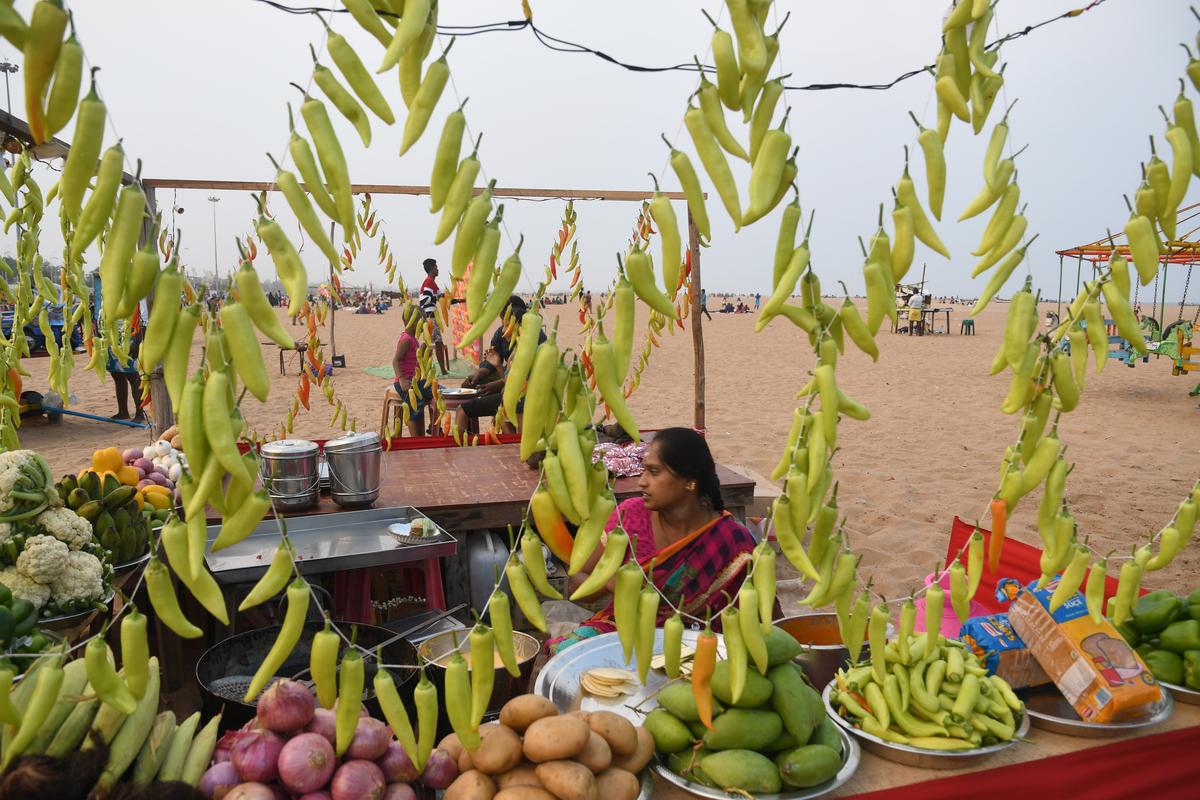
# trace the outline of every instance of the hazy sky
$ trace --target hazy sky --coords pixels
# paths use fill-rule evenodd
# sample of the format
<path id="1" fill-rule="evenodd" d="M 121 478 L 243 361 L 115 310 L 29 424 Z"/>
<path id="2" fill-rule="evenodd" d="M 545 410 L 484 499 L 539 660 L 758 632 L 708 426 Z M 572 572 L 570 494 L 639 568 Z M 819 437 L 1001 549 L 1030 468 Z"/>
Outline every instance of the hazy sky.
<path id="1" fill-rule="evenodd" d="M 322 27 L 310 16 L 290 16 L 253 0 L 76 0 L 71 6 L 80 39 L 100 72 L 100 88 L 128 154 L 143 159 L 146 177 L 266 180 L 274 174 L 264 153 L 282 154 L 287 140 L 285 103 L 299 98 L 288 82 L 307 83 L 311 65 L 307 44 L 322 41 Z M 1036 282 L 1046 296 L 1057 293 L 1058 250 L 1121 228 L 1127 215 L 1121 194 L 1135 190 L 1149 132 L 1161 136 L 1164 125 L 1155 105 L 1171 105 L 1187 60 L 1178 42 L 1192 42 L 1198 24 L 1182 0 L 1111 0 L 1078 18 L 1056 23 L 1004 46 L 1008 99 L 1021 98 L 1010 120 L 1013 144 L 1030 148 L 1017 160 L 1023 199 L 1029 203 L 1030 233 L 1042 234 L 1029 255 Z M 485 173 L 507 186 L 645 189 L 652 169 L 676 190 L 659 132 L 692 150 L 680 119 L 697 77 L 687 72 L 633 73 L 588 55 L 551 52 L 524 31 L 462 37 L 449 57 L 453 78 L 421 143 L 397 158 L 404 111 L 393 71 L 380 82 L 401 121 L 389 129 L 373 118 L 374 142 L 368 151 L 335 114 L 355 182 L 425 184 L 443 117 L 466 95 L 469 128 L 486 133 L 480 155 Z M 861 292 L 861 258 L 855 238 L 874 229 L 877 208 L 901 172 L 902 147 L 915 139 L 908 108 L 933 126 L 932 79 L 921 75 L 885 92 L 849 90 L 788 93 L 793 133 L 800 147 L 798 180 L 805 209 L 817 209 L 812 262 L 829 287 L 839 277 Z M 792 82 L 885 82 L 936 57 L 944 0 L 886 0 L 778 2 L 778 17 L 791 10 L 775 71 L 793 72 Z M 547 32 L 640 65 L 674 65 L 706 52 L 712 28 L 698 11 L 721 12 L 721 2 L 531 0 L 536 23 Z M 976 296 L 981 283 L 968 279 L 984 217 L 957 224 L 952 219 L 981 186 L 980 160 L 987 136 L 956 122 L 947 147 L 949 178 L 945 219 L 937 228 L 956 259 L 950 263 L 918 245 L 915 273 L 926 260 L 931 291 Z M 715 238 L 702 257 L 703 282 L 710 291 L 768 291 L 779 211 L 736 235 L 714 194 L 709 203 Z M 578 231 L 586 284 L 597 289 L 609 280 L 637 209 L 632 203 L 579 202 Z M 375 198 L 406 282 L 419 280 L 421 259 L 431 255 L 448 264 L 450 245 L 432 246 L 433 218 L 426 198 Z M 513 239 L 525 233 L 524 259 L 529 280 L 541 275 L 563 204 L 506 201 L 505 220 Z M 214 260 L 210 192 L 166 192 L 159 205 L 184 207 L 184 259 L 193 269 L 210 270 Z M 248 194 L 225 192 L 216 206 L 217 260 L 223 272 L 237 265 L 233 236 L 247 231 L 255 207 Z M 465 25 L 521 18 L 519 0 L 445 0 L 440 24 Z M 1006 34 L 1082 4 L 1082 0 L 1000 0 L 998 29 Z M 343 13 L 332 22 L 372 65 L 382 48 Z M 382 284 L 382 273 L 368 254 L 348 282 Z M 20 74 L 12 82 L 12 110 L 23 117 Z M 1178 300 L 1185 270 L 1172 270 L 1168 295 Z M 304 251 L 312 276 L 325 268 L 311 246 Z M 739 138 L 747 138 L 739 116 L 728 118 Z M 923 163 L 913 156 L 920 195 Z M 20 59 L 4 41 L 0 57 Z M 748 167 L 738 172 L 745 197 Z M 59 247 L 49 229 L 45 247 Z M 270 273 L 265 253 L 256 264 Z M 1066 279 L 1073 295 L 1074 265 Z"/>

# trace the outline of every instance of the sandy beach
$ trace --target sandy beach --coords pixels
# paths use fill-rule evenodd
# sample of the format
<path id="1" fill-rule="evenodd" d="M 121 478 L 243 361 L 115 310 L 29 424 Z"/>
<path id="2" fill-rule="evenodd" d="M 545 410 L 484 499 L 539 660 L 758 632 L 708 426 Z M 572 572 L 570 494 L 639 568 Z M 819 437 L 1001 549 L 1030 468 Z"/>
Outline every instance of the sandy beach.
<path id="1" fill-rule="evenodd" d="M 920 337 L 879 333 L 879 363 L 850 348 L 838 364 L 841 388 L 872 410 L 870 421 L 843 420 L 834 464 L 840 484 L 839 501 L 854 548 L 865 556 L 862 569 L 890 597 L 916 586 L 944 554 L 953 516 L 980 520 L 996 485 L 1002 451 L 1018 436 L 1019 420 L 998 411 L 1008 386 L 1008 376 L 988 377 L 988 367 L 1001 339 L 1007 305 L 995 304 L 978 316 L 975 337 L 958 335 L 966 307 L 956 306 L 951 316 L 952 334 Z M 1200 375 L 1172 377 L 1167 358 L 1129 368 L 1111 359 L 1099 376 L 1090 366 L 1081 406 L 1062 420 L 1058 430 L 1076 467 L 1068 483 L 1068 500 L 1081 531 L 1097 550 L 1125 552 L 1162 527 L 1200 473 L 1200 409 L 1188 393 Z M 717 460 L 767 475 L 779 457 L 796 402 L 794 396 L 815 362 L 805 337 L 782 318 L 755 336 L 755 315 L 716 314 L 704 321 L 707 435 Z M 364 370 L 388 365 L 401 324 L 399 310 L 379 315 L 337 314 L 335 338 L 348 366 L 335 374 L 335 388 L 363 430 L 376 429 L 387 381 Z M 630 406 L 644 429 L 693 423 L 693 349 L 689 323 L 686 329 L 664 334 Z M 83 468 L 96 448 L 142 446 L 150 440 L 149 432 L 66 416 L 59 425 L 29 420 L 20 432 L 23 445 L 41 451 L 59 474 Z M 248 398 L 242 409 L 251 426 L 264 432 L 276 428 L 292 402 L 299 364 L 296 353 L 285 353 L 286 376 L 278 373 L 278 348 L 267 343 L 262 349 L 273 383 L 268 404 Z M 112 382 L 81 371 L 82 361 L 71 381 L 76 410 L 107 416 L 116 411 Z M 1193 589 L 1200 561 L 1194 546 L 1168 568 L 1145 578 L 1150 588 Z M 313 409 L 298 416 L 294 437 L 331 438 L 330 411 L 319 391 L 312 391 Z M 1014 516 L 1010 536 L 1036 545 L 1036 496 L 1025 499 Z M 560 316 L 559 342 L 562 347 L 579 347 L 576 305 L 548 307 L 547 321 Z M 29 358 L 26 388 L 45 392 L 47 360 Z"/>

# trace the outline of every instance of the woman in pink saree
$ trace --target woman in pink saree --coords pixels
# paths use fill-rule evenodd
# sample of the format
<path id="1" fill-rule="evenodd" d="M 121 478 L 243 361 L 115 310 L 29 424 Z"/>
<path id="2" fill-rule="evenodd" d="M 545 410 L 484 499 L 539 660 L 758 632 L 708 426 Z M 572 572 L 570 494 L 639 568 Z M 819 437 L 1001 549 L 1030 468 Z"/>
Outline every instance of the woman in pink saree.
<path id="1" fill-rule="evenodd" d="M 621 526 L 636 544 L 636 558 L 661 592 L 686 615 L 703 619 L 708 611 L 720 610 L 727 602 L 725 595 L 735 596 L 747 572 L 755 542 L 750 533 L 725 510 L 713 459 L 704 438 L 687 428 L 670 428 L 657 432 L 644 458 L 644 470 L 637 485 L 642 495 L 622 501 L 606 525 L 606 532 Z M 607 600 L 607 606 L 567 635 L 547 641 L 547 649 L 552 655 L 586 638 L 614 631 L 611 582 L 591 599 Z M 573 577 L 571 589 L 577 588 L 594 568 L 603 548 L 599 546 L 582 571 Z M 667 603 L 660 603 L 659 624 L 674 612 Z"/>

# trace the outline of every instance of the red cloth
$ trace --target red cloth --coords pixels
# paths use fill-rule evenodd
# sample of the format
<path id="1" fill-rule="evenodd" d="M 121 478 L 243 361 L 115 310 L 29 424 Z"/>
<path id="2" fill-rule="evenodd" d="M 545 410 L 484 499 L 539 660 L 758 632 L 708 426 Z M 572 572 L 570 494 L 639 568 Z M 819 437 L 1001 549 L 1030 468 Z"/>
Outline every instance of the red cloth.
<path id="1" fill-rule="evenodd" d="M 1086 798 L 1090 800 L 1126 800 L 1130 798 L 1154 798 L 1160 800 L 1196 797 L 1200 766 L 1195 755 L 1200 746 L 1200 727 L 1193 727 L 1111 743 L 1102 746 L 988 770 L 977 771 L 886 790 L 853 795 L 860 800 L 983 800 L 1011 800 L 1015 797 L 1048 798 Z"/>
<path id="2" fill-rule="evenodd" d="M 1002 551 L 998 575 L 985 570 L 974 600 L 985 608 L 988 613 L 1003 613 L 1007 611 L 1007 601 L 1003 604 L 996 600 L 995 593 L 996 584 L 999 578 L 1013 578 L 1025 585 L 1041 576 L 1040 564 L 1041 550 L 1007 536 Z M 946 560 L 948 564 L 965 546 L 976 527 L 955 516 L 948 545 Z M 1106 578 L 1105 599 L 1115 595 L 1118 581 L 1113 575 Z M 978 528 L 985 540 L 985 552 L 991 536 L 990 530 Z M 1142 589 L 1143 594 L 1148 590 Z"/>

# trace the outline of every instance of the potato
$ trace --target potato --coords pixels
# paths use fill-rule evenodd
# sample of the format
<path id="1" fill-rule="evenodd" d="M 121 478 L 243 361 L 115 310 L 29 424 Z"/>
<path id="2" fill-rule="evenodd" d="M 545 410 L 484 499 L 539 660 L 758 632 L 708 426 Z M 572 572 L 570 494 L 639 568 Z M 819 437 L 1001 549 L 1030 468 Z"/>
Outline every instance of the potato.
<path id="1" fill-rule="evenodd" d="M 449 755 L 451 759 L 457 761 L 464 749 L 463 745 L 455 733 L 451 733 L 445 737 L 437 744 L 437 748 L 444 750 Z"/>
<path id="2" fill-rule="evenodd" d="M 558 760 L 539 764 L 536 768 L 536 774 L 546 788 L 559 800 L 598 800 L 596 783 L 593 774 L 584 766 L 575 762 Z"/>
<path id="3" fill-rule="evenodd" d="M 544 789 L 539 787 L 525 786 L 517 786 L 502 790 L 494 796 L 493 800 L 557 800 L 556 796 Z"/>
<path id="4" fill-rule="evenodd" d="M 650 760 L 653 754 L 655 745 L 652 735 L 643 727 L 638 726 L 636 730 L 637 740 L 637 747 L 634 753 L 626 756 L 614 757 L 611 766 L 636 774 L 642 770 Z"/>
<path id="5" fill-rule="evenodd" d="M 563 715 L 564 716 L 573 718 L 577 718 L 581 719 L 585 721 L 590 717 L 590 712 L 585 711 L 581 709 L 579 709 Z"/>
<path id="6" fill-rule="evenodd" d="M 542 788 L 541 782 L 535 775 L 535 765 L 528 762 L 523 762 L 515 767 L 495 777 L 498 786 L 501 790 L 519 786 L 529 786 Z"/>
<path id="7" fill-rule="evenodd" d="M 538 763 L 572 758 L 581 752 L 587 744 L 591 731 L 587 723 L 577 718 L 554 716 L 535 720 L 526 730 L 524 740 L 524 755 L 528 760 Z"/>
<path id="8" fill-rule="evenodd" d="M 612 752 L 605 739 L 595 732 L 591 731 L 586 745 L 582 752 L 575 756 L 575 760 L 587 767 L 595 774 L 607 770 L 612 761 Z"/>
<path id="9" fill-rule="evenodd" d="M 498 725 L 484 730 L 481 726 L 482 742 L 480 746 L 471 756 L 474 768 L 489 775 L 494 775 L 508 771 L 521 762 L 523 755 L 520 737 L 506 726 Z"/>
<path id="10" fill-rule="evenodd" d="M 502 707 L 499 717 L 500 723 L 510 728 L 519 734 L 523 734 L 532 723 L 539 719 L 558 715 L 557 707 L 548 699 L 538 695 L 526 694 L 512 698 Z"/>
<path id="11" fill-rule="evenodd" d="M 474 769 L 474 764 L 472 754 L 465 748 L 461 750 L 457 759 L 457 764 L 460 774 Z"/>
<path id="12" fill-rule="evenodd" d="M 486 775 L 476 770 L 470 770 L 461 774 L 446 790 L 443 800 L 493 800 L 497 791 L 495 783 Z"/>
<path id="13" fill-rule="evenodd" d="M 598 711 L 590 714 L 587 721 L 591 729 L 605 739 L 615 756 L 628 756 L 637 750 L 638 738 L 635 727 L 630 721 L 616 713 L 605 711 Z"/>
<path id="14" fill-rule="evenodd" d="M 640 792 L 640 782 L 634 774 L 618 768 L 610 768 L 596 775 L 597 795 L 605 800 L 635 800 Z"/>

